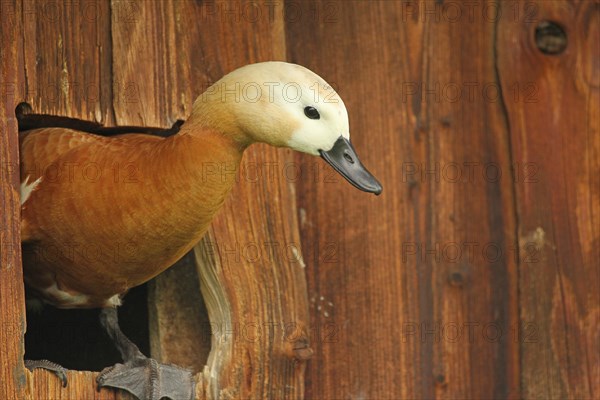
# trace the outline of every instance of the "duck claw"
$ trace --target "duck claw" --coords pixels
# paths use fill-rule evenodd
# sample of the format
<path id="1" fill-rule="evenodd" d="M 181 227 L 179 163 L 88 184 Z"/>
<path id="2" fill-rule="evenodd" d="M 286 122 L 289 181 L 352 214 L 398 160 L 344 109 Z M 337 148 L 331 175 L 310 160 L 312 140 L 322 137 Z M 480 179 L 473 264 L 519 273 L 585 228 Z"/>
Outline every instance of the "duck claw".
<path id="1" fill-rule="evenodd" d="M 61 381 L 63 388 L 67 386 L 67 377 L 66 375 L 67 369 L 56 363 L 43 359 L 45 360 L 24 360 L 25 367 L 31 371 L 38 368 L 44 369 L 54 373 Z"/>
<path id="2" fill-rule="evenodd" d="M 192 399 L 194 392 L 194 380 L 190 371 L 173 365 L 159 364 L 156 360 L 144 357 L 134 359 L 123 364 L 116 364 L 103 370 L 97 378 L 98 390 L 103 387 L 112 387 L 127 391 L 141 400 L 159 400 L 164 398 L 175 400 Z"/>

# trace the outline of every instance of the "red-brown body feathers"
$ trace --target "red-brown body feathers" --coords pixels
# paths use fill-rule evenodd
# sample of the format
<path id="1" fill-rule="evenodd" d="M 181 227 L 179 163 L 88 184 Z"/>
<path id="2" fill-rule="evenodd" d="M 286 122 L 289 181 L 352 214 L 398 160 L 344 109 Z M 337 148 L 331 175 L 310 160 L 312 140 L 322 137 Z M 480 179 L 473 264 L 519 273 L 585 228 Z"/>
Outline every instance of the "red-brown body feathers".
<path id="1" fill-rule="evenodd" d="M 22 232 L 25 282 L 46 301 L 58 307 L 102 307 L 120 304 L 119 296 L 130 288 L 145 282 L 169 267 L 196 244 L 206 231 L 214 215 L 221 206 L 235 179 L 235 174 L 219 174 L 220 167 L 237 168 L 244 149 L 230 138 L 209 129 L 195 127 L 193 132 L 185 132 L 166 138 L 135 134 L 125 135 L 109 138 L 61 128 L 38 129 L 24 133 L 21 138 L 21 181 L 33 188 L 22 204 Z"/>

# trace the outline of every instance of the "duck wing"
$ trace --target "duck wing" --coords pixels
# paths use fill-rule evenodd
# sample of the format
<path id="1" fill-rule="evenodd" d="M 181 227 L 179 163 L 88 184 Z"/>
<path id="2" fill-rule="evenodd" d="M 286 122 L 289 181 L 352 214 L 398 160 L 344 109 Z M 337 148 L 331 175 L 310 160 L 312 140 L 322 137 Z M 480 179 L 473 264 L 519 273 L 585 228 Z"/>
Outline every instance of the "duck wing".
<path id="1" fill-rule="evenodd" d="M 50 174 L 49 168 L 52 163 L 71 150 L 84 144 L 94 142 L 107 142 L 109 138 L 101 136 L 65 128 L 42 128 L 24 132 L 20 136 L 20 155 L 21 159 L 20 163 L 21 181 L 22 185 L 26 180 L 30 183 L 35 182 L 45 174 Z"/>
<path id="2" fill-rule="evenodd" d="M 21 208 L 26 207 L 26 202 L 44 179 L 52 179 L 59 171 L 55 162 L 67 153 L 80 146 L 90 143 L 106 143 L 110 138 L 65 128 L 40 128 L 22 133 L 19 138 L 20 144 Z M 21 220 L 22 240 L 25 243 L 28 239 L 27 221 Z"/>

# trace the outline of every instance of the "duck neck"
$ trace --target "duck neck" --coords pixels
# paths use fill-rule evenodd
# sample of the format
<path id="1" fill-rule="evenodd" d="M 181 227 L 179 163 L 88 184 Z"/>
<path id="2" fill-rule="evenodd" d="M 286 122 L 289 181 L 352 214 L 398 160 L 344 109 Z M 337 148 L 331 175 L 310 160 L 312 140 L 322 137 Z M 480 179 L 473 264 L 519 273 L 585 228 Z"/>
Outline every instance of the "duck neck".
<path id="1" fill-rule="evenodd" d="M 207 211 L 215 212 L 221 206 L 237 179 L 237 174 L 246 145 L 241 143 L 229 133 L 190 122 L 183 125 L 180 133 L 173 137 L 173 154 L 179 154 L 177 171 L 179 175 L 177 181 L 184 183 L 178 191 L 188 205 L 197 204 L 202 208 L 211 208 Z"/>
<path id="2" fill-rule="evenodd" d="M 188 234 L 203 235 L 213 217 L 221 207 L 236 181 L 239 168 L 244 150 L 252 143 L 237 125 L 236 118 L 229 104 L 220 101 L 214 96 L 206 100 L 201 97 L 194 103 L 191 115 L 177 134 L 165 140 L 161 147 L 161 154 L 156 157 L 167 161 L 164 169 L 170 170 L 169 183 L 163 179 L 158 185 L 168 185 L 173 207 L 179 214 L 178 223 Z"/>
<path id="3" fill-rule="evenodd" d="M 239 147 L 242 151 L 253 142 L 243 130 L 239 127 L 239 120 L 234 111 L 235 105 L 225 101 L 218 93 L 202 94 L 193 104 L 191 115 L 181 128 L 179 135 L 184 136 L 188 135 L 202 137 L 208 132 L 214 133 L 221 138 L 222 141 L 228 141 L 231 145 Z"/>

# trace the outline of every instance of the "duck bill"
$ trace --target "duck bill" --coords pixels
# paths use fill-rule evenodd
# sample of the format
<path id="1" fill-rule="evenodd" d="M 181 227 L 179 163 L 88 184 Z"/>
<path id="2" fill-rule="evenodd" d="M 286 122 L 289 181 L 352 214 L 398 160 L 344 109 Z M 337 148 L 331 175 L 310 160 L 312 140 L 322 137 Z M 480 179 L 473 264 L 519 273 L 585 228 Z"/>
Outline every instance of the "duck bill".
<path id="1" fill-rule="evenodd" d="M 382 192 L 382 187 L 378 180 L 362 165 L 350 141 L 341 135 L 337 140 L 332 148 L 328 151 L 324 151 L 320 150 L 321 157 L 354 186 L 360 190 L 378 195 Z"/>

